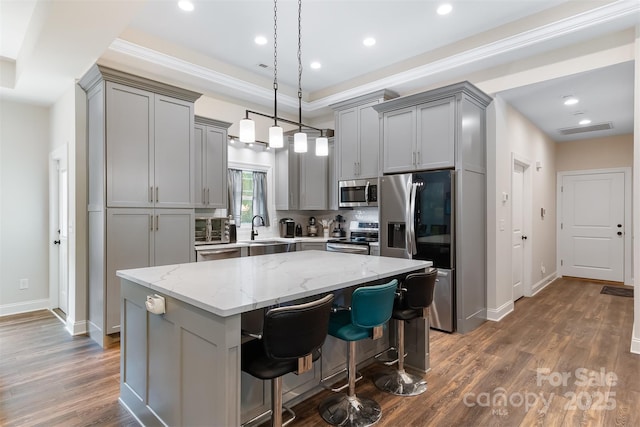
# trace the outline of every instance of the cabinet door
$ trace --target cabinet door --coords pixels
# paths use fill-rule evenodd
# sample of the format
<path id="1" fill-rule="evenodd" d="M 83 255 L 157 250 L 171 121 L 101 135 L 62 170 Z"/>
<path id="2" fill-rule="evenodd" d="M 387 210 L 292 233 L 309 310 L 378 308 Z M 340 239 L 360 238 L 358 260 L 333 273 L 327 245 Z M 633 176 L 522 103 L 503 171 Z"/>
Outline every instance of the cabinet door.
<path id="1" fill-rule="evenodd" d="M 295 210 L 299 209 L 300 180 L 299 168 L 299 154 L 293 151 L 293 145 L 285 142 L 285 148 L 276 150 L 275 159 L 275 190 L 276 194 L 275 198 L 277 210 Z"/>
<path id="2" fill-rule="evenodd" d="M 227 176 L 227 130 L 214 127 L 206 127 L 206 141 L 205 152 L 206 166 L 205 171 L 206 206 L 212 208 L 227 208 L 228 200 L 227 186 L 228 188 Z"/>
<path id="3" fill-rule="evenodd" d="M 427 103 L 417 106 L 417 160 L 416 162 L 418 169 L 436 169 L 454 167 L 455 161 L 455 100 L 454 97 Z"/>
<path id="4" fill-rule="evenodd" d="M 409 107 L 402 109 L 396 110 L 384 113 L 383 118 L 383 153 L 384 173 L 393 173 L 398 172 L 411 171 L 415 169 L 415 147 L 416 135 L 415 131 L 416 127 L 416 107 Z"/>
<path id="5" fill-rule="evenodd" d="M 155 217 L 154 226 L 154 266 L 173 264 L 192 262 L 194 227 L 193 211 L 188 209 L 156 209 L 154 212 Z"/>
<path id="6" fill-rule="evenodd" d="M 326 210 L 328 206 L 328 157 L 320 156 L 315 156 L 314 153 L 309 152 L 303 154 L 300 159 L 300 205 L 299 209 L 306 210 Z"/>
<path id="7" fill-rule="evenodd" d="M 339 158 L 338 162 L 339 168 L 339 180 L 348 180 L 357 178 L 358 148 L 358 109 L 356 107 L 337 112 L 336 129 Z"/>
<path id="8" fill-rule="evenodd" d="M 338 191 L 338 176 L 337 171 L 338 161 L 336 148 L 334 140 L 329 140 L 329 154 L 328 159 L 329 163 L 328 168 L 328 210 L 339 210 Z"/>
<path id="9" fill-rule="evenodd" d="M 153 180 L 154 100 L 154 94 L 111 82 L 107 82 L 106 133 L 106 169 L 107 181 L 106 186 L 108 207 L 149 207 L 153 205 L 152 196 Z"/>
<path id="10" fill-rule="evenodd" d="M 206 186 L 205 182 L 206 156 L 205 142 L 206 134 L 206 126 L 196 124 L 194 127 L 194 151 L 193 170 L 192 168 L 194 183 L 194 205 L 197 207 L 204 207 L 206 199 Z"/>
<path id="11" fill-rule="evenodd" d="M 362 178 L 376 178 L 379 174 L 379 156 L 380 146 L 379 117 L 378 113 L 373 109 L 373 105 L 378 105 L 377 101 L 358 107 L 359 153 L 358 175 Z"/>
<path id="12" fill-rule="evenodd" d="M 106 321 L 104 333 L 111 334 L 120 330 L 120 278 L 115 275 L 117 270 L 148 267 L 153 265 L 153 255 L 151 251 L 153 236 L 153 218 L 151 209 L 107 209 L 107 230 L 106 247 L 107 251 L 106 272 Z"/>
<path id="13" fill-rule="evenodd" d="M 192 141 L 194 124 L 192 103 L 171 98 L 165 96 L 155 95 L 155 132 L 154 161 L 155 201 L 155 207 L 192 207 L 194 189 L 192 172 L 193 147 Z"/>

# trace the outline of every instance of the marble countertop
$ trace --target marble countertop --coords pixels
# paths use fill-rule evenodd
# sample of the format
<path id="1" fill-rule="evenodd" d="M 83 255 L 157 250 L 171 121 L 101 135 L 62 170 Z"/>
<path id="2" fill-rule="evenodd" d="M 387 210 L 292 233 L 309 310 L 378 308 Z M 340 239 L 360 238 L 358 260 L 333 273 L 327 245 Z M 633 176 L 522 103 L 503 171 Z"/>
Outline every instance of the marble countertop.
<path id="1" fill-rule="evenodd" d="M 318 251 L 314 250 L 182 264 L 116 271 L 118 276 L 146 287 L 152 291 L 172 297 L 220 316 L 225 317 L 269 306 L 340 289 L 429 267 L 432 262 L 396 258 Z"/>

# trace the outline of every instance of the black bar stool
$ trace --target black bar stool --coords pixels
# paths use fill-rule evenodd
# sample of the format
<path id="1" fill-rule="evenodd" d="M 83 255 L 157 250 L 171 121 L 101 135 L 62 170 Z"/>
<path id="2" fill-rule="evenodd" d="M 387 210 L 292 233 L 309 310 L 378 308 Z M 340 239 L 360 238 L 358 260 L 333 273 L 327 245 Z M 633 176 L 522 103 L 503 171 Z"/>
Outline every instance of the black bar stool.
<path id="1" fill-rule="evenodd" d="M 376 339 L 382 337 L 382 327 L 390 319 L 393 306 L 394 297 L 398 282 L 395 278 L 387 284 L 360 287 L 353 292 L 351 300 L 351 307 L 332 313 L 329 326 L 329 334 L 349 343 L 347 356 L 348 386 L 348 394 L 338 394 L 327 399 L 320 404 L 319 411 L 324 420 L 329 424 L 365 427 L 376 423 L 381 417 L 381 409 L 378 403 L 370 399 L 357 397 L 355 393 L 356 369 L 356 342 L 363 339 L 370 338 Z"/>
<path id="2" fill-rule="evenodd" d="M 398 369 L 393 373 L 378 378 L 375 382 L 377 388 L 395 395 L 410 396 L 421 394 L 427 390 L 427 383 L 424 379 L 406 372 L 404 368 L 405 347 L 404 342 L 404 325 L 406 321 L 421 317 L 428 318 L 428 310 L 433 301 L 435 285 L 437 277 L 437 269 L 431 268 L 428 272 L 411 274 L 405 278 L 395 300 L 392 314 L 392 318 L 396 320 L 397 330 L 397 337 Z"/>
<path id="3" fill-rule="evenodd" d="M 265 316 L 262 334 L 245 334 L 257 338 L 243 344 L 241 350 L 241 369 L 254 377 L 264 380 L 271 380 L 271 426 L 278 426 L 288 425 L 295 417 L 295 413 L 288 408 L 284 408 L 293 416 L 286 423 L 282 424 L 282 376 L 291 372 L 303 373 L 311 369 L 312 363 L 320 357 L 320 349 L 324 342 L 327 335 L 332 302 L 334 297 L 330 294 L 318 300 L 307 303 L 270 309 Z M 267 413 L 259 415 L 249 422 L 255 421 Z"/>

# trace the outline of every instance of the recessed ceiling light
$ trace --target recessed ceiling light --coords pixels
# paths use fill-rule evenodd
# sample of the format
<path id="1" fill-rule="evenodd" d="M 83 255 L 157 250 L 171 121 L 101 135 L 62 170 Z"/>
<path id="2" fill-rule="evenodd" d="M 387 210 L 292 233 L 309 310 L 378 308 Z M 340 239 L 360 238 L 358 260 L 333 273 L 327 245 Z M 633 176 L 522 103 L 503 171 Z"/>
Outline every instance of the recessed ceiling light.
<path id="1" fill-rule="evenodd" d="M 572 96 L 567 96 L 565 97 L 564 98 L 564 105 L 570 106 L 573 105 L 577 104 L 579 101 L 578 99 Z"/>
<path id="2" fill-rule="evenodd" d="M 584 120 L 579 121 L 579 125 L 587 125 L 591 123 L 591 120 L 587 119 L 582 119 Z"/>
<path id="3" fill-rule="evenodd" d="M 368 37 L 363 40 L 363 44 L 368 47 L 374 46 L 376 43 L 376 42 L 375 38 L 371 37 Z"/>
<path id="4" fill-rule="evenodd" d="M 178 3 L 178 5 L 181 10 L 189 12 L 194 10 L 194 5 L 191 1 L 187 0 L 180 0 Z"/>
<path id="5" fill-rule="evenodd" d="M 320 62 L 316 61 L 310 63 L 310 67 L 313 69 L 320 69 L 322 65 L 321 64 Z"/>
<path id="6" fill-rule="evenodd" d="M 452 10 L 453 9 L 452 5 L 448 3 L 443 3 L 445 4 L 441 4 L 437 9 L 437 13 L 440 15 L 445 15 L 449 14 Z"/>
<path id="7" fill-rule="evenodd" d="M 267 44 L 268 41 L 266 37 L 260 35 L 255 37 L 254 42 L 259 45 L 263 45 Z"/>

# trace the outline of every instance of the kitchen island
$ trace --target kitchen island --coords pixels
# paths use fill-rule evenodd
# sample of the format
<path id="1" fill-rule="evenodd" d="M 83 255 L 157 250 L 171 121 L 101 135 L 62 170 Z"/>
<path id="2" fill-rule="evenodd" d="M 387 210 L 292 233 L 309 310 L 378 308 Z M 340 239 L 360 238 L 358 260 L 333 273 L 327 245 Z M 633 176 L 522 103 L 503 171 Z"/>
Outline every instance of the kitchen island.
<path id="1" fill-rule="evenodd" d="M 117 271 L 122 283 L 121 391 L 120 400 L 144 425 L 198 425 L 237 426 L 247 417 L 267 406 L 269 395 L 262 392 L 262 382 L 244 380 L 240 371 L 241 328 L 253 318 L 260 318 L 267 307 L 319 297 L 327 293 L 335 292 L 338 301 L 349 302 L 349 289 L 361 285 L 379 283 L 430 267 L 430 262 L 383 257 L 314 251 L 305 251 L 269 255 Z M 313 392 L 321 373 L 317 368 L 293 380 L 286 401 Z M 152 314 L 144 307 L 147 296 L 157 294 L 165 299 L 165 314 Z M 418 334 L 423 362 L 415 363 L 423 370 L 428 369 L 428 329 L 423 329 L 422 340 Z M 324 357 L 335 357 L 337 348 L 323 350 Z M 344 357 L 346 347 L 341 347 L 340 358 Z"/>

